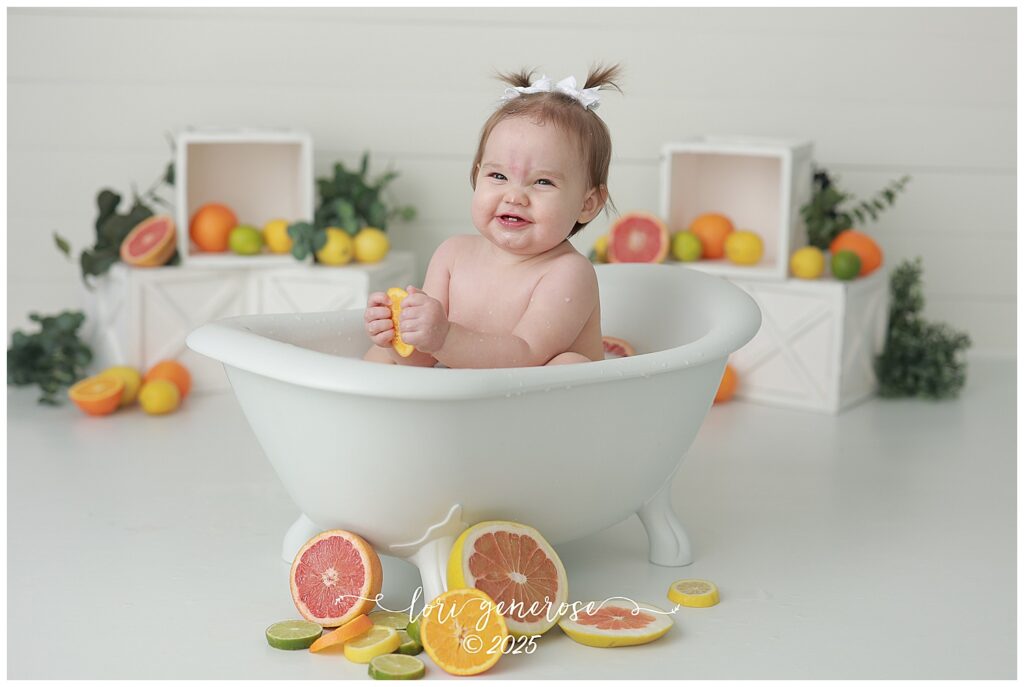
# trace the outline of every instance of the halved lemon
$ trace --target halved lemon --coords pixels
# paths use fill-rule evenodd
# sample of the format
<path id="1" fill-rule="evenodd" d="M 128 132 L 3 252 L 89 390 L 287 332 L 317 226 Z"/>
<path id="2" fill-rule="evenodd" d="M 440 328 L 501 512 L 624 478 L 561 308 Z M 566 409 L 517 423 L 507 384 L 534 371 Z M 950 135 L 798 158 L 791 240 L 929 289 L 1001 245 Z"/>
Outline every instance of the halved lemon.
<path id="1" fill-rule="evenodd" d="M 717 586 L 710 581 L 699 579 L 683 579 L 673 582 L 668 591 L 668 599 L 682 606 L 699 608 L 714 606 L 719 602 L 719 592 Z"/>
<path id="2" fill-rule="evenodd" d="M 409 295 L 404 289 L 393 287 L 388 289 L 386 293 L 391 302 L 391 317 L 394 328 L 394 336 L 392 345 L 398 354 L 403 357 L 409 357 L 415 350 L 414 346 L 403 341 L 401 337 L 399 322 L 402 301 Z"/>

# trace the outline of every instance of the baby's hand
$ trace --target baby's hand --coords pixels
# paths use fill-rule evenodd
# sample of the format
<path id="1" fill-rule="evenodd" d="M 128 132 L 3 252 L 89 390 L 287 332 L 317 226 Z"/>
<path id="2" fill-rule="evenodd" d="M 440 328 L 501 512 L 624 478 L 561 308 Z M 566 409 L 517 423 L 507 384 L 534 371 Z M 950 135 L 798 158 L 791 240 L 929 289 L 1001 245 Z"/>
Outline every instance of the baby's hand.
<path id="1" fill-rule="evenodd" d="M 431 297 L 422 291 L 411 286 L 406 291 L 410 294 L 403 300 L 399 324 L 403 341 L 412 345 L 418 350 L 428 353 L 434 353 L 442 347 L 447 336 L 450 325 L 443 306 L 440 301 Z"/>
<path id="2" fill-rule="evenodd" d="M 367 306 L 364 314 L 365 330 L 375 345 L 386 348 L 390 347 L 394 336 L 394 330 L 391 315 L 390 300 L 385 292 L 374 292 L 369 295 Z"/>

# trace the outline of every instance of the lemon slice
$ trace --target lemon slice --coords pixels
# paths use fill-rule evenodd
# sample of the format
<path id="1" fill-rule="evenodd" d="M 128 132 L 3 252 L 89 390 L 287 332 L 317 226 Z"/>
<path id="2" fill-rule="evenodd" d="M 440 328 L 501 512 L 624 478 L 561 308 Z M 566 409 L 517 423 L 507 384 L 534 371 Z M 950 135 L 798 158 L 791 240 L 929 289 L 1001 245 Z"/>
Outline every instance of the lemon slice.
<path id="1" fill-rule="evenodd" d="M 397 630 L 402 630 L 406 629 L 410 622 L 409 613 L 393 611 L 375 611 L 369 614 L 369 619 L 376 625 L 391 627 Z"/>
<path id="2" fill-rule="evenodd" d="M 719 602 L 719 592 L 717 586 L 710 581 L 698 579 L 683 579 L 673 582 L 668 591 L 668 599 L 682 606 L 700 608 L 714 606 Z"/>
<path id="3" fill-rule="evenodd" d="M 399 648 L 401 640 L 396 630 L 390 627 L 375 625 L 371 630 L 360 636 L 347 642 L 344 647 L 344 655 L 351 661 L 355 663 L 368 664 L 375 657 L 393 652 Z"/>

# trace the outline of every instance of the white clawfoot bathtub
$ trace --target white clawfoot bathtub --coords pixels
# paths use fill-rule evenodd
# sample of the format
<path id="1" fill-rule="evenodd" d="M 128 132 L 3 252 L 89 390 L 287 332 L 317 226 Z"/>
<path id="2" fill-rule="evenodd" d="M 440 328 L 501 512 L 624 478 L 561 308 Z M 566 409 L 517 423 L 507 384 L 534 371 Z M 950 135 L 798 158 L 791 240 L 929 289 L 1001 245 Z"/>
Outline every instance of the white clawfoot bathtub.
<path id="1" fill-rule="evenodd" d="M 363 362 L 361 358 L 369 346 L 360 309 L 327 313 L 239 316 L 208 324 L 189 334 L 188 347 L 222 362 L 243 411 L 284 486 L 303 513 L 285 536 L 283 555 L 289 562 L 303 542 L 320 531 L 338 527 L 361 534 L 382 554 L 408 559 L 420 569 L 425 601 L 444 591 L 445 562 L 454 539 L 466 526 L 493 518 L 531 524 L 555 545 L 608 528 L 637 512 L 649 536 L 651 562 L 676 567 L 692 562 L 688 536 L 671 508 L 670 485 L 711 404 L 729 354 L 751 339 L 762 322 L 758 306 L 741 289 L 721 279 L 677 265 L 597 265 L 601 296 L 603 334 L 630 340 L 638 354 L 632 357 L 572 365 L 484 370 L 417 368 Z"/>

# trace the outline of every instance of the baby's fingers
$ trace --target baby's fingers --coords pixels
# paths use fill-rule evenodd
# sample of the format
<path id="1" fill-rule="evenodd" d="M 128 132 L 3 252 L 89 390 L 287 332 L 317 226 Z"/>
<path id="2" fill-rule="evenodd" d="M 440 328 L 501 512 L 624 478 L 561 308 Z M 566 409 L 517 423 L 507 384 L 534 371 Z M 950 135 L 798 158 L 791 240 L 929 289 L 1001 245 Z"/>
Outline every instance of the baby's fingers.
<path id="1" fill-rule="evenodd" d="M 374 292 L 369 295 L 367 303 L 367 307 L 382 306 L 390 306 L 390 299 L 385 292 Z"/>
<path id="2" fill-rule="evenodd" d="M 378 306 L 376 307 L 369 307 L 365 310 L 364 317 L 365 321 L 369 322 L 387 319 L 389 322 L 391 317 L 391 308 Z"/>

